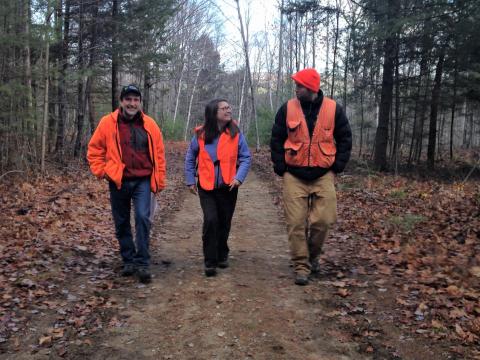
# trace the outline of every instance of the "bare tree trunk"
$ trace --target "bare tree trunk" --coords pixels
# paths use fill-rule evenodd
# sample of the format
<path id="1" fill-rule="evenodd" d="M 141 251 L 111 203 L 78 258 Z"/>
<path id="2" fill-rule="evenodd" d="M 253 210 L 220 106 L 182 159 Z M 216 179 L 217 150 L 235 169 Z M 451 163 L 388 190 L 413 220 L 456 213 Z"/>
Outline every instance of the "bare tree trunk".
<path id="1" fill-rule="evenodd" d="M 336 65 L 336 57 L 338 48 L 339 28 L 340 7 L 341 5 L 339 1 L 337 0 L 336 3 L 336 27 L 335 31 L 334 48 L 333 60 L 332 69 L 332 75 L 331 88 L 330 97 L 333 98 L 334 94 L 335 77 Z"/>
<path id="2" fill-rule="evenodd" d="M 349 34 L 349 37 L 347 43 L 346 55 L 345 60 L 344 79 L 344 87 L 343 92 L 344 96 L 343 103 L 344 108 L 346 111 L 347 103 L 347 86 L 348 80 L 347 82 L 348 74 L 349 60 L 350 54 L 351 38 L 351 34 Z"/>
<path id="3" fill-rule="evenodd" d="M 395 122 L 393 138 L 392 159 L 394 164 L 394 168 L 395 174 L 398 174 L 398 150 L 399 146 L 400 136 L 401 121 L 399 112 L 400 108 L 400 90 L 399 59 L 399 37 L 397 36 L 396 50 L 395 57 Z"/>
<path id="4" fill-rule="evenodd" d="M 306 68 L 308 67 L 307 56 L 307 49 L 308 31 L 308 13 L 306 13 L 305 16 L 305 32 L 303 38 L 303 67 Z"/>
<path id="5" fill-rule="evenodd" d="M 49 31 L 50 29 L 50 20 L 51 12 L 50 7 L 50 3 L 48 0 L 47 5 L 47 10 L 45 20 L 46 31 L 45 32 L 45 48 L 44 71 L 44 82 L 45 86 L 44 95 L 44 109 L 43 118 L 41 150 L 41 173 L 45 172 L 46 141 L 48 126 L 49 104 L 49 69 L 50 35 Z"/>
<path id="6" fill-rule="evenodd" d="M 395 43 L 394 34 L 392 34 L 386 38 L 384 44 L 384 53 L 383 74 L 381 96 L 377 130 L 375 137 L 375 144 L 374 163 L 378 170 L 387 170 L 387 152 L 388 140 L 390 113 L 392 103 L 393 83 L 393 76 L 395 49 Z M 395 0 L 388 0 L 387 7 L 387 21 L 391 18 Z"/>
<path id="7" fill-rule="evenodd" d="M 421 89 L 422 77 L 420 72 L 420 76 L 418 82 L 418 87 L 416 92 L 415 101 L 414 112 L 412 130 L 412 134 L 409 154 L 408 163 L 410 166 L 414 158 L 414 154 L 415 142 L 418 130 L 418 114 L 419 100 L 421 92 Z"/>
<path id="8" fill-rule="evenodd" d="M 97 35 L 98 25 L 97 20 L 98 16 L 98 12 L 100 4 L 100 0 L 96 0 L 93 4 L 92 15 L 92 21 L 90 34 L 91 34 L 89 54 L 89 61 L 88 65 L 89 75 L 87 79 L 86 88 L 86 93 L 88 109 L 90 129 L 91 135 L 95 129 L 95 110 L 92 92 L 93 87 L 95 80 L 94 70 L 93 72 L 95 61 L 95 50 L 97 46 Z"/>
<path id="9" fill-rule="evenodd" d="M 112 69 L 111 67 L 112 86 L 111 90 L 112 96 L 112 110 L 118 109 L 119 103 L 119 82 L 118 78 L 119 70 L 118 40 L 119 24 L 119 0 L 112 0 L 112 25 L 113 23 L 112 32 L 112 42 L 111 46 L 112 54 Z"/>
<path id="10" fill-rule="evenodd" d="M 239 108 L 238 123 L 240 124 L 241 122 L 243 106 L 244 98 L 244 88 L 246 80 L 247 72 L 247 70 L 245 69 L 242 83 L 240 97 Z"/>
<path id="11" fill-rule="evenodd" d="M 258 130 L 258 126 L 256 109 L 253 82 L 250 67 L 249 54 L 248 47 L 248 43 L 246 39 L 244 29 L 243 22 L 240 10 L 239 0 L 235 0 L 237 4 L 237 10 L 240 24 L 241 36 L 242 36 L 243 48 L 245 56 L 247 72 L 249 80 L 250 85 L 251 95 L 252 111 L 254 119 L 256 134 L 256 150 L 258 151 L 260 148 L 260 143 Z"/>
<path id="12" fill-rule="evenodd" d="M 294 36 L 295 42 L 295 68 L 297 72 L 300 70 L 300 60 L 299 47 L 300 49 L 299 40 L 299 32 L 298 27 L 299 29 L 298 22 L 299 22 L 298 17 L 298 12 L 295 12 L 295 38 Z"/>
<path id="13" fill-rule="evenodd" d="M 178 108 L 180 95 L 182 87 L 182 82 L 185 69 L 185 62 L 186 64 L 184 57 L 182 57 L 182 65 L 181 69 L 180 76 L 177 93 L 176 96 L 174 113 L 173 120 L 174 125 L 176 121 Z"/>
<path id="14" fill-rule="evenodd" d="M 272 87 L 272 79 L 270 75 L 271 74 L 273 74 L 273 65 L 274 51 L 270 52 L 270 44 L 267 36 L 264 37 L 265 45 L 265 64 L 267 71 L 268 76 L 267 78 L 268 100 L 271 112 L 272 110 L 273 112 L 274 108 L 273 104 Z M 265 34 L 268 34 L 267 29 L 265 29 Z M 261 70 L 260 68 L 259 75 Z"/>
<path id="15" fill-rule="evenodd" d="M 425 87 L 421 102 L 420 117 L 418 125 L 418 130 L 416 142 L 415 153 L 414 158 L 416 162 L 420 161 L 423 149 L 423 136 L 426 117 L 428 96 L 428 92 L 430 87 L 430 74 L 427 72 L 426 77 Z"/>
<path id="16" fill-rule="evenodd" d="M 437 117 L 439 102 L 440 95 L 444 61 L 445 51 L 445 47 L 442 47 L 437 64 L 434 82 L 434 86 L 432 92 L 431 111 L 430 115 L 429 134 L 429 138 L 427 154 L 427 164 L 430 169 L 434 169 L 435 159 L 436 143 L 437 121 Z"/>
<path id="17" fill-rule="evenodd" d="M 317 16 L 317 14 L 315 10 L 312 15 L 313 22 L 312 23 L 312 68 L 315 68 L 316 66 L 316 25 L 315 20 Z"/>
<path id="18" fill-rule="evenodd" d="M 34 119 L 33 108 L 32 81 L 31 55 L 30 42 L 30 0 L 24 0 L 23 3 L 24 29 L 25 37 L 26 37 L 24 49 L 25 82 L 27 93 L 27 114 L 25 127 L 28 133 L 33 133 L 34 124 L 33 126 Z"/>
<path id="19" fill-rule="evenodd" d="M 331 16 L 327 15 L 326 34 L 326 56 L 325 73 L 325 77 L 324 75 L 325 81 L 324 80 L 325 85 L 329 84 L 328 83 L 329 73 L 329 58 L 330 48 L 329 50 L 330 42 L 329 31 L 330 21 L 330 17 Z M 326 88 L 327 86 L 325 86 L 325 93 L 327 93 L 326 91 L 327 89 Z"/>
<path id="20" fill-rule="evenodd" d="M 184 136 L 184 141 L 186 141 L 190 122 L 192 105 L 193 103 L 193 99 L 195 94 L 197 83 L 201 70 L 201 66 L 200 66 L 197 71 L 195 77 L 195 78 L 189 103 L 187 119 L 185 127 Z"/>
<path id="21" fill-rule="evenodd" d="M 417 124 L 419 126 L 414 129 L 415 146 L 414 147 L 414 159 L 417 163 L 420 161 L 423 148 L 423 136 L 424 126 L 427 110 L 428 93 L 430 85 L 429 56 L 433 47 L 432 35 L 430 33 L 432 24 L 431 23 L 431 19 L 427 18 L 423 25 L 422 48 L 422 55 L 420 65 L 419 93 L 420 103 L 419 120 Z M 421 91 L 422 81 L 425 77 L 425 86 L 423 94 L 421 96 Z"/>
<path id="22" fill-rule="evenodd" d="M 442 156 L 443 143 L 445 126 L 445 119 L 446 117 L 444 112 L 441 113 L 440 122 L 440 128 L 438 132 L 437 133 L 437 150 L 436 155 L 437 153 L 437 158 Z"/>
<path id="23" fill-rule="evenodd" d="M 78 52 L 79 72 L 79 76 L 77 86 L 77 122 L 77 128 L 75 144 L 74 149 L 74 157 L 78 157 L 80 155 L 81 147 L 81 140 L 83 131 L 85 110 L 85 101 L 84 66 L 84 60 L 83 37 L 84 24 L 83 3 L 84 0 L 80 0 L 79 10 L 78 41 Z"/>
<path id="24" fill-rule="evenodd" d="M 280 95 L 281 83 L 283 83 L 282 77 L 283 63 L 283 58 L 284 56 L 283 51 L 284 38 L 283 40 L 284 35 L 283 16 L 283 14 L 284 0 L 281 1 L 280 14 L 280 22 L 279 45 L 279 55 L 278 59 L 279 59 L 277 76 L 276 93 L 276 107 L 278 107 L 280 102 Z"/>
<path id="25" fill-rule="evenodd" d="M 359 153 L 359 157 L 361 157 L 362 153 L 363 136 L 364 124 L 364 106 L 363 89 L 361 89 L 360 92 L 360 97 L 361 115 L 360 134 L 360 140 Z"/>
<path id="26" fill-rule="evenodd" d="M 65 142 L 65 123 L 67 119 L 67 79 L 66 79 L 68 71 L 68 56 L 70 37 L 70 12 L 71 0 L 65 0 L 65 9 L 63 25 L 63 38 L 60 53 L 60 59 L 61 65 L 59 71 L 60 72 L 59 77 L 58 93 L 59 103 L 59 115 L 56 144 L 56 150 L 63 159 Z M 59 6 L 62 7 L 62 0 L 59 0 Z"/>
<path id="27" fill-rule="evenodd" d="M 289 44 L 288 51 L 288 74 L 293 74 L 293 35 L 292 24 L 292 20 L 289 19 L 289 34 L 288 39 L 289 41 L 288 46 Z M 288 91 L 289 89 L 289 95 L 293 92 L 294 86 L 293 82 L 289 82 L 288 85 L 289 83 Z"/>
<path id="28" fill-rule="evenodd" d="M 454 158 L 453 157 L 453 147 L 454 127 L 454 123 L 456 107 L 457 88 L 458 74 L 458 61 L 457 57 L 455 57 L 454 62 L 455 62 L 454 69 L 454 74 L 453 93 L 451 109 L 451 114 L 450 135 L 449 147 L 450 159 Z"/>
<path id="29" fill-rule="evenodd" d="M 151 82 L 149 65 L 145 63 L 145 68 L 143 76 L 144 76 L 144 92 L 142 97 L 143 101 L 143 111 L 147 114 L 151 113 L 150 112 L 150 100 L 151 94 L 150 96 L 151 85 L 150 80 Z"/>

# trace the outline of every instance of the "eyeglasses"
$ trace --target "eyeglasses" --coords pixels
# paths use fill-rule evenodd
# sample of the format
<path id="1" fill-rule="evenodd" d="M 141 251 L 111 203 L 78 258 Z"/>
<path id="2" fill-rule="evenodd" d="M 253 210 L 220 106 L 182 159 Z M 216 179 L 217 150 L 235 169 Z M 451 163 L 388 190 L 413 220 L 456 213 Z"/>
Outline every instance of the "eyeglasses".
<path id="1" fill-rule="evenodd" d="M 229 104 L 228 106 L 220 107 L 219 110 L 225 111 L 232 110 L 232 108 Z"/>

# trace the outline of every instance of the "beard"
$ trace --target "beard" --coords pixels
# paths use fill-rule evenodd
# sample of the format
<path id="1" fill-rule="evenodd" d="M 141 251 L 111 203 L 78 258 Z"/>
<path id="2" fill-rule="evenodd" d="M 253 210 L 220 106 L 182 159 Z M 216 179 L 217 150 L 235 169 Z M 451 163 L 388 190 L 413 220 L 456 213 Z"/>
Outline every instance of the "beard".
<path id="1" fill-rule="evenodd" d="M 135 108 L 131 107 L 123 107 L 122 110 L 124 116 L 132 117 L 136 115 L 139 111 L 140 113 L 140 109 L 139 107 Z"/>

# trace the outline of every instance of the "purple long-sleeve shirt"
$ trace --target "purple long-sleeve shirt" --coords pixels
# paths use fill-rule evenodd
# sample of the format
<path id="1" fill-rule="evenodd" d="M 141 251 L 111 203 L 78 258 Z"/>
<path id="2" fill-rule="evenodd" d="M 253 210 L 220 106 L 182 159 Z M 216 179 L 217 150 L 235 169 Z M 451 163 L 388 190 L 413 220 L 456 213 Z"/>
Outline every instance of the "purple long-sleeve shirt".
<path id="1" fill-rule="evenodd" d="M 237 157 L 238 167 L 236 173 L 235 178 L 242 183 L 244 182 L 248 173 L 251 163 L 251 155 L 245 139 L 242 133 L 239 134 L 238 153 L 238 159 Z M 199 151 L 199 145 L 197 137 L 195 135 L 192 139 L 185 158 L 185 177 L 186 185 L 188 186 L 196 184 L 195 178 L 196 176 L 196 163 Z M 217 162 L 217 147 L 219 139 L 219 135 L 209 144 L 205 144 L 205 148 L 215 166 L 214 172 L 215 174 L 215 178 L 214 187 L 216 188 L 221 187 L 224 183 L 219 164 Z"/>

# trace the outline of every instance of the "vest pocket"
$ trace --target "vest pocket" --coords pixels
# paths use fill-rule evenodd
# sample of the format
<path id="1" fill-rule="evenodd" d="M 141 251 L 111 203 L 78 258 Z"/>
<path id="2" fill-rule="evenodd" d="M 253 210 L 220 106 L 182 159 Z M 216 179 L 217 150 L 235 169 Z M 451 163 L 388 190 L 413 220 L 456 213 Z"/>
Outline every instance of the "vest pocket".
<path id="1" fill-rule="evenodd" d="M 321 152 L 322 153 L 328 157 L 333 156 L 336 154 L 336 147 L 333 143 L 329 142 L 321 142 L 317 144 Z"/>
<path id="2" fill-rule="evenodd" d="M 297 130 L 298 129 L 301 122 L 300 118 L 295 120 L 293 120 L 287 121 L 287 128 L 289 132 L 293 132 Z"/>
<path id="3" fill-rule="evenodd" d="M 285 157 L 286 163 L 292 165 L 296 165 L 298 166 L 304 162 L 305 158 L 305 152 L 303 148 L 304 144 L 302 143 L 294 143 L 287 139 L 287 140 L 284 145 L 285 153 Z"/>

